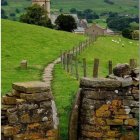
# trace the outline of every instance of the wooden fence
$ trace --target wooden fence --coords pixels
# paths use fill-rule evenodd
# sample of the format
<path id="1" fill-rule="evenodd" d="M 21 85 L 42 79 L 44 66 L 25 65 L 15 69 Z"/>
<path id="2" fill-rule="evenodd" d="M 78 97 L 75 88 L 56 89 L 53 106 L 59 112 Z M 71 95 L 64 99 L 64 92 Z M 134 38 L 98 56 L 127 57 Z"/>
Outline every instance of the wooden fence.
<path id="1" fill-rule="evenodd" d="M 83 58 L 82 60 L 82 67 L 81 67 L 79 66 L 81 63 L 79 63 L 78 59 L 78 55 L 79 55 L 95 41 L 96 41 L 97 37 L 97 36 L 95 37 L 91 37 L 84 42 L 79 43 L 79 46 L 78 47 L 74 47 L 73 49 L 69 51 L 61 52 L 61 64 L 63 68 L 66 72 L 71 74 L 73 76 L 78 80 L 79 80 L 81 72 L 82 71 L 82 77 L 87 77 L 88 73 L 87 74 L 88 70 L 87 70 L 89 66 L 87 66 L 87 62 L 86 58 Z M 93 60 L 92 73 L 92 77 L 94 78 L 98 78 L 99 72 L 100 59 L 96 58 Z M 108 75 L 112 74 L 113 72 L 113 64 L 112 60 L 108 60 Z M 137 67 L 137 60 L 135 59 L 130 59 L 130 67 L 133 68 Z M 82 68 L 82 70 L 80 69 Z"/>

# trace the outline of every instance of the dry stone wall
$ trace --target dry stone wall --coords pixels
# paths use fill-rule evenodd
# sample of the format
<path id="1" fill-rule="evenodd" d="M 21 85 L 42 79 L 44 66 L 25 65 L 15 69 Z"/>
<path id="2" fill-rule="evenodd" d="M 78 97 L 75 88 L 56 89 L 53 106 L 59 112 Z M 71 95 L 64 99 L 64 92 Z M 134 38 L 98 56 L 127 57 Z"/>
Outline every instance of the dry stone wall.
<path id="1" fill-rule="evenodd" d="M 51 92 L 50 87 L 46 87 L 46 85 L 44 82 L 34 81 L 36 82 L 16 83 L 12 84 L 13 89 L 11 93 L 9 93 L 2 97 L 2 109 L 1 107 L 2 115 L 2 140 L 58 140 L 58 135 L 59 137 L 58 130 L 58 123 L 57 113 L 54 100 L 53 99 Z"/>
<path id="2" fill-rule="evenodd" d="M 130 73 L 129 72 L 129 76 L 124 74 L 122 78 L 114 75 L 110 75 L 109 78 L 98 78 L 92 79 L 86 78 L 82 78 L 80 82 L 80 90 L 77 95 L 77 96 L 71 115 L 69 133 L 69 140 L 137 140 L 138 129 L 139 121 L 138 123 L 139 109 L 139 82 L 138 75 L 139 71 L 140 70 L 136 69 Z M 121 70 L 123 73 L 125 71 Z"/>

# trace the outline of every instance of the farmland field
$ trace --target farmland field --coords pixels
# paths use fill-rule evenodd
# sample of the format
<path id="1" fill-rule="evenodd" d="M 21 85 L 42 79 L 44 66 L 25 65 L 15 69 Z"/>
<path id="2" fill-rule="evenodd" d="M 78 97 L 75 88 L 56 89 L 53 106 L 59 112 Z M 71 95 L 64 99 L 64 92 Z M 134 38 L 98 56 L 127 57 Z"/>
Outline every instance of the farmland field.
<path id="1" fill-rule="evenodd" d="M 64 12 L 69 12 L 69 11 L 71 8 L 75 8 L 79 10 L 90 9 L 91 9 L 98 13 L 107 12 L 111 12 L 109 11 L 115 12 L 129 14 L 134 14 L 138 15 L 138 0 L 114 0 L 114 4 L 112 5 L 105 3 L 104 0 L 51 0 L 51 10 L 54 11 L 58 11 L 62 8 Z M 21 15 L 20 14 L 24 12 L 27 7 L 31 5 L 31 0 L 7 0 L 8 4 L 7 6 L 2 6 L 2 7 L 6 12 L 10 19 L 15 19 L 15 17 L 10 17 L 9 14 L 11 13 L 15 13 L 17 18 Z M 20 13 L 16 13 L 17 12 L 16 11 L 17 8 L 20 12 Z"/>
<path id="2" fill-rule="evenodd" d="M 46 28 L 38 26 L 20 23 L 7 20 L 2 20 L 2 59 L 1 57 L 2 63 L 2 93 L 8 92 L 11 88 L 11 83 L 18 81 L 38 80 L 41 79 L 41 75 L 44 67 L 55 59 L 60 55 L 60 50 L 67 50 L 80 43 L 78 42 L 81 41 L 85 39 L 85 37 L 69 33 L 58 31 L 53 30 Z M 28 61 L 29 66 L 27 70 L 23 70 L 19 68 L 20 62 L 25 59 Z"/>
<path id="3" fill-rule="evenodd" d="M 98 39 L 95 43 L 85 50 L 82 54 L 78 56 L 79 64 L 79 71 L 80 77 L 83 77 L 82 61 L 83 57 L 87 59 L 87 72 L 88 76 L 86 77 L 92 77 L 93 66 L 93 62 L 94 58 L 99 58 L 100 60 L 99 75 L 99 77 L 104 77 L 108 75 L 108 60 L 112 60 L 114 66 L 119 63 L 129 63 L 129 58 L 134 58 L 138 60 L 138 41 L 134 41 L 124 38 L 120 36 L 115 36 L 109 37 L 106 36 L 98 38 Z M 60 124 L 61 140 L 67 140 L 68 132 L 68 126 L 70 110 L 71 109 L 74 97 L 75 96 L 79 86 L 79 82 L 74 79 L 75 75 L 71 75 L 65 72 L 59 63 L 55 68 L 54 74 L 54 78 L 52 88 L 53 86 L 53 92 L 57 106 L 59 114 L 60 120 Z M 112 41 L 112 40 L 117 41 L 121 40 L 119 44 Z M 122 47 L 122 44 L 124 44 L 124 47 Z"/>

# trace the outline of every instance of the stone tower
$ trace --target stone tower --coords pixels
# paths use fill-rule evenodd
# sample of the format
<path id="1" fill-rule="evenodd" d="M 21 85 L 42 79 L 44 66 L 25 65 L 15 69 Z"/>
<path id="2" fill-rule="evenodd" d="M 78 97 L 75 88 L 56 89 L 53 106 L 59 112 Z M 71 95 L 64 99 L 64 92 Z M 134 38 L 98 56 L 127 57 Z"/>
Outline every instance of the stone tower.
<path id="1" fill-rule="evenodd" d="M 44 7 L 44 9 L 48 12 L 48 16 L 50 19 L 50 0 L 32 0 L 32 4 L 37 4 L 43 7 Z"/>

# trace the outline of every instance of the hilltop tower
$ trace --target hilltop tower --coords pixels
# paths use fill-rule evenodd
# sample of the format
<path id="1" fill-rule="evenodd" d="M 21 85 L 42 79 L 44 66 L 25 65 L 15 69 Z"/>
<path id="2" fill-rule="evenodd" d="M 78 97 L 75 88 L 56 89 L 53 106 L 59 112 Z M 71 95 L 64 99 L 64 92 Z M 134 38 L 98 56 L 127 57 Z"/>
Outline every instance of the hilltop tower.
<path id="1" fill-rule="evenodd" d="M 48 12 L 48 16 L 50 19 L 50 0 L 32 0 L 32 4 L 37 4 L 43 7 L 44 7 L 44 9 Z"/>

